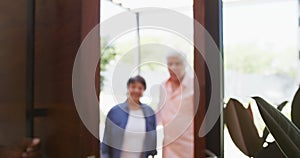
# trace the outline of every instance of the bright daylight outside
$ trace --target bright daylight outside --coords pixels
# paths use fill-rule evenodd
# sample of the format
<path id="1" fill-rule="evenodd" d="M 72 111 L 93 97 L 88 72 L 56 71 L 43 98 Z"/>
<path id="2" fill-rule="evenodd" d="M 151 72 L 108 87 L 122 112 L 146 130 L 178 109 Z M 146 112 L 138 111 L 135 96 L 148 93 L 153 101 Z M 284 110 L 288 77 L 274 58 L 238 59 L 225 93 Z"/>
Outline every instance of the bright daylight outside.
<path id="1" fill-rule="evenodd" d="M 225 103 L 230 98 L 234 98 L 238 100 L 247 108 L 250 103 L 253 114 L 254 122 L 260 136 L 262 136 L 265 125 L 259 113 L 255 101 L 250 97 L 259 96 L 265 99 L 273 105 L 278 105 L 285 101 L 289 101 L 282 110 L 283 114 L 289 118 L 291 117 L 291 103 L 299 84 L 299 59 L 298 48 L 299 44 L 298 35 L 298 0 L 262 0 L 246 1 L 248 0 L 232 1 L 224 1 L 223 7 L 224 61 L 224 75 Z M 232 141 L 227 129 L 225 125 L 224 134 L 224 147 L 225 157 L 248 157 L 239 150 Z M 270 135 L 266 138 L 268 142 L 273 142 L 274 140 Z"/>
<path id="2" fill-rule="evenodd" d="M 161 63 L 166 63 L 166 59 L 167 53 L 174 49 L 178 50 L 184 54 L 191 69 L 193 64 L 193 45 L 185 39 L 171 32 L 165 30 L 151 29 L 132 30 L 132 32 L 128 33 L 108 44 L 107 42 L 110 37 L 110 35 L 105 32 L 101 32 L 101 43 L 108 46 L 101 53 L 101 78 L 100 111 L 101 118 L 100 127 L 100 136 L 102 140 L 103 135 L 105 116 L 111 107 L 126 100 L 126 77 L 123 82 L 113 83 L 115 84 L 119 84 L 120 92 L 118 92 L 117 96 L 120 100 L 116 99 L 116 93 L 111 88 L 112 81 L 116 67 L 122 67 L 124 71 L 136 70 L 130 73 L 137 74 L 138 73 L 147 79 L 147 87 L 151 87 L 146 90 L 142 98 L 142 102 L 149 104 L 153 109 L 157 109 L 157 107 L 159 96 L 159 84 L 169 78 L 167 67 Z M 158 0 L 152 1 L 142 0 L 144 1 L 127 0 L 113 1 L 101 0 L 101 22 L 104 23 L 115 15 L 119 13 L 125 14 L 126 20 L 133 24 L 131 25 L 137 25 L 137 16 L 134 9 L 145 7 L 154 7 L 165 8 L 174 10 L 192 19 L 193 15 L 192 2 L 191 0 L 184 1 L 180 0 L 174 1 L 163 1 Z M 157 157 L 162 157 L 162 153 L 161 149 L 163 137 L 163 133 L 158 133 L 158 153 Z M 154 59 L 156 63 L 143 64 L 139 67 L 135 67 L 141 63 L 146 62 L 147 59 Z M 138 16 L 139 20 L 142 21 L 145 14 L 141 11 Z M 190 30 L 192 35 L 193 26 L 192 23 L 185 28 Z M 193 75 L 192 70 L 189 75 Z"/>
<path id="3" fill-rule="evenodd" d="M 228 102 L 229 98 L 236 98 L 246 109 L 250 104 L 253 115 L 255 125 L 260 136 L 262 136 L 265 125 L 259 113 L 258 109 L 252 96 L 259 96 L 265 99 L 274 105 L 278 105 L 284 101 L 288 101 L 287 105 L 282 109 L 283 114 L 289 118 L 291 117 L 291 102 L 298 87 L 300 75 L 299 71 L 298 36 L 298 0 L 223 0 L 223 29 L 224 61 L 224 103 Z M 104 122 L 107 113 L 111 107 L 117 104 L 114 92 L 111 88 L 112 81 L 116 65 L 123 67 L 124 70 L 129 69 L 136 68 L 133 74 L 140 74 L 147 79 L 147 83 L 151 89 L 146 91 L 142 101 L 146 103 L 151 103 L 152 108 L 156 109 L 158 97 L 158 89 L 157 85 L 162 81 L 168 78 L 167 68 L 163 65 L 153 63 L 136 67 L 143 59 L 155 57 L 160 58 L 160 62 L 165 63 L 165 56 L 160 52 L 174 47 L 184 53 L 190 65 L 193 66 L 193 46 L 188 42 L 175 34 L 163 30 L 155 29 L 142 29 L 140 30 L 134 30 L 116 39 L 111 43 L 107 43 L 110 35 L 105 32 L 101 32 L 101 43 L 108 46 L 102 51 L 101 68 L 101 83 L 100 106 L 101 112 L 100 135 L 103 138 Z M 123 19 L 132 22 L 133 25 L 138 25 L 137 19 L 143 20 L 143 11 L 137 15 L 134 9 L 144 7 L 159 7 L 174 10 L 187 16 L 193 18 L 193 0 L 155 0 L 151 1 L 143 0 L 138 1 L 134 0 L 101 0 L 101 24 L 118 13 L 126 14 L 127 19 Z M 248 157 L 236 145 L 233 141 L 225 123 L 224 128 L 224 157 Z M 118 83 L 122 93 L 118 94 L 120 98 L 126 99 L 126 90 L 125 81 Z M 150 47 L 151 43 L 160 43 L 163 45 L 168 45 L 170 48 L 164 46 L 158 47 Z M 158 136 L 158 144 L 162 143 L 163 135 L 161 132 Z M 268 143 L 274 141 L 270 134 L 267 138 Z M 189 25 L 187 29 L 193 30 L 193 25 Z M 159 151 L 158 157 L 162 157 L 161 150 Z"/>

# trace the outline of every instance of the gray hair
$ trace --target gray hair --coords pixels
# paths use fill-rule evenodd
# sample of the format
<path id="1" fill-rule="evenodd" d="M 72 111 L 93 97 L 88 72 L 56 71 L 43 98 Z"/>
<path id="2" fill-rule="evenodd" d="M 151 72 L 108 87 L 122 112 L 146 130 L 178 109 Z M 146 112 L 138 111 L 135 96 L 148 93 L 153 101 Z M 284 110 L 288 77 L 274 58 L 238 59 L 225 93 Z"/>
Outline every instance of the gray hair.
<path id="1" fill-rule="evenodd" d="M 172 51 L 173 52 L 169 52 L 166 57 L 167 60 L 172 57 L 179 57 L 179 59 L 184 63 L 182 64 L 186 65 L 186 55 L 180 52 Z"/>

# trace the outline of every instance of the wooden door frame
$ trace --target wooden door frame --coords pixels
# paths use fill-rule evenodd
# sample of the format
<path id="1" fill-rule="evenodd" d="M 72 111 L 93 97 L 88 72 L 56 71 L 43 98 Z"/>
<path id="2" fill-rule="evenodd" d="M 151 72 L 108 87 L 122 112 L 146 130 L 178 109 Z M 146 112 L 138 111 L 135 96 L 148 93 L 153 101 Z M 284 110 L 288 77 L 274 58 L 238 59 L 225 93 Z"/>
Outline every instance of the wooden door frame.
<path id="1" fill-rule="evenodd" d="M 219 157 L 223 157 L 224 150 L 223 139 L 223 115 L 222 112 L 218 120 L 215 125 L 209 133 L 203 138 L 198 138 L 198 133 L 207 109 L 209 104 L 207 103 L 210 99 L 210 78 L 204 59 L 208 57 L 208 52 L 204 52 L 205 56 L 204 58 L 202 57 L 196 48 L 194 50 L 194 70 L 196 75 L 198 79 L 198 84 L 200 87 L 200 91 L 201 97 L 198 104 L 199 106 L 195 118 L 194 122 L 195 126 L 195 145 L 194 149 L 195 153 L 195 158 L 204 157 L 203 150 L 208 149 L 214 153 Z M 217 45 L 221 53 L 223 52 L 222 26 L 222 0 L 194 0 L 193 13 L 194 11 L 194 19 L 204 26 L 209 33 L 212 37 Z M 221 91 L 219 92 L 220 98 L 223 98 L 223 78 L 223 74 L 220 74 L 219 82 L 222 87 L 220 87 Z M 199 42 L 201 37 L 196 37 L 195 35 L 200 33 L 198 32 L 202 30 L 194 30 L 194 43 Z M 220 101 L 220 112 L 223 107 L 223 103 Z M 218 64 L 223 69 L 222 61 L 219 61 Z M 221 69 L 219 72 L 223 72 Z"/>
<path id="2" fill-rule="evenodd" d="M 35 39 L 35 34 L 37 31 L 35 27 L 35 18 L 37 17 L 36 6 L 35 0 L 28 0 L 27 3 L 27 28 L 27 52 L 26 65 L 27 69 L 26 76 L 26 101 L 26 134 L 29 138 L 35 136 L 34 131 L 35 128 L 34 123 L 34 119 L 37 115 L 44 114 L 42 109 L 37 109 L 37 107 L 42 106 L 35 103 L 35 91 L 36 86 L 35 79 L 37 77 L 35 73 L 35 48 L 39 46 L 39 43 Z M 59 5 L 55 6 L 47 6 L 52 4 L 47 3 L 43 4 L 47 7 L 49 15 L 54 16 L 53 13 L 60 13 L 63 18 L 64 14 L 63 9 L 68 13 L 74 13 L 72 18 L 79 15 L 80 20 L 76 22 L 74 27 L 79 28 L 80 32 L 74 32 L 75 36 L 69 37 L 67 38 L 74 39 L 75 42 L 71 44 L 72 49 L 65 50 L 70 51 L 67 58 L 72 59 L 76 53 L 75 49 L 80 46 L 79 42 L 83 40 L 88 33 L 100 22 L 100 0 L 78 0 L 70 6 L 63 3 L 55 2 Z M 78 120 L 78 115 L 73 117 L 77 119 L 74 121 L 79 121 L 78 129 L 79 136 L 71 139 L 76 140 L 79 151 L 78 157 L 83 157 L 94 156 L 98 158 L 100 157 L 100 141 L 91 134 L 80 120 Z M 98 65 L 95 75 L 95 82 L 97 97 L 100 93 L 100 68 Z M 68 76 L 67 80 L 68 84 L 72 83 L 72 78 Z M 52 7 L 56 7 L 57 12 L 49 12 L 54 9 L 48 9 Z M 72 62 L 68 62 L 64 67 L 71 67 Z M 68 69 L 68 75 L 72 74 L 72 69 Z M 82 40 L 76 40 L 78 36 Z M 44 28 L 46 29 L 48 28 L 44 26 L 40 26 Z M 69 88 L 67 92 L 72 92 Z M 71 96 L 69 93 L 65 95 Z M 57 43 L 61 42 L 58 39 Z M 65 27 L 60 25 L 59 25 L 59 27 Z M 74 115 L 77 114 L 73 111 Z M 72 105 L 71 101 L 69 105 Z M 99 37 L 100 40 L 100 34 Z M 100 47 L 100 41 L 99 44 Z M 75 104 L 74 107 L 75 110 Z"/>
<path id="3" fill-rule="evenodd" d="M 100 0 L 82 0 L 82 14 L 81 33 L 82 39 L 83 41 L 86 36 L 95 26 L 99 27 L 100 19 Z M 89 155 L 95 155 L 96 158 L 100 158 L 100 140 L 99 140 L 92 135 L 82 123 L 81 125 L 81 138 L 80 138 L 82 149 L 83 156 L 86 157 Z M 100 88 L 100 64 L 97 65 L 95 76 L 95 81 L 96 91 L 98 98 L 99 102 Z M 100 35 L 99 33 L 99 48 L 100 46 Z"/>

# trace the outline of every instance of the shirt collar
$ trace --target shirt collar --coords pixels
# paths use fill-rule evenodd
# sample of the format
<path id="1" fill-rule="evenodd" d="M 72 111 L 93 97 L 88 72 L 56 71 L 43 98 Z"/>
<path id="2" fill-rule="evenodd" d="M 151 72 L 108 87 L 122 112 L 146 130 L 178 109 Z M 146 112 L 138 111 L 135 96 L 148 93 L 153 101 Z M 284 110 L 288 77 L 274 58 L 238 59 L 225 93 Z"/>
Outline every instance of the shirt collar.
<path id="1" fill-rule="evenodd" d="M 185 76 L 184 74 L 182 81 L 180 82 L 181 86 L 186 87 L 187 87 L 191 84 L 193 83 L 189 83 L 190 81 L 188 76 L 185 72 Z M 169 84 L 167 83 L 171 82 L 171 78 L 169 78 L 166 82 L 165 84 Z"/>
<path id="2" fill-rule="evenodd" d="M 122 105 L 121 103 L 120 106 L 124 111 L 129 112 L 129 107 L 127 106 L 129 106 L 127 102 L 127 98 L 124 103 L 123 101 Z M 145 106 L 142 102 L 141 104 L 140 104 L 142 109 L 144 110 Z"/>

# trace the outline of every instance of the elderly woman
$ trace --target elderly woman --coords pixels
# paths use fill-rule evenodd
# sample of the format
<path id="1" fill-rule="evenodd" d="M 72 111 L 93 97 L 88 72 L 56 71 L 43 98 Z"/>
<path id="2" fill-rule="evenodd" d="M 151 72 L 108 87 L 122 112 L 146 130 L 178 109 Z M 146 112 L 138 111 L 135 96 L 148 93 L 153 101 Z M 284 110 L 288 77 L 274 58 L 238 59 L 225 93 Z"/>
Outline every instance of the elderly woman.
<path id="1" fill-rule="evenodd" d="M 115 106 L 108 112 L 102 145 L 102 153 L 101 158 L 148 158 L 148 156 L 153 156 L 157 154 L 156 147 L 156 117 L 154 111 L 147 105 L 140 102 L 140 98 L 142 97 L 144 92 L 146 88 L 146 83 L 143 77 L 139 76 L 131 78 L 127 81 L 128 96 L 127 100 L 123 103 L 119 104 Z"/>
<path id="2" fill-rule="evenodd" d="M 163 158 L 194 158 L 194 126 L 193 122 L 194 112 L 194 103 L 193 99 L 194 95 L 193 84 L 193 78 L 189 77 L 185 69 L 186 64 L 184 56 L 178 53 L 170 53 L 167 57 L 167 61 L 168 69 L 170 76 L 166 81 L 162 83 L 161 87 L 160 102 L 160 106 L 159 110 L 157 114 L 158 119 L 158 123 L 163 125 L 164 129 L 163 151 Z"/>

